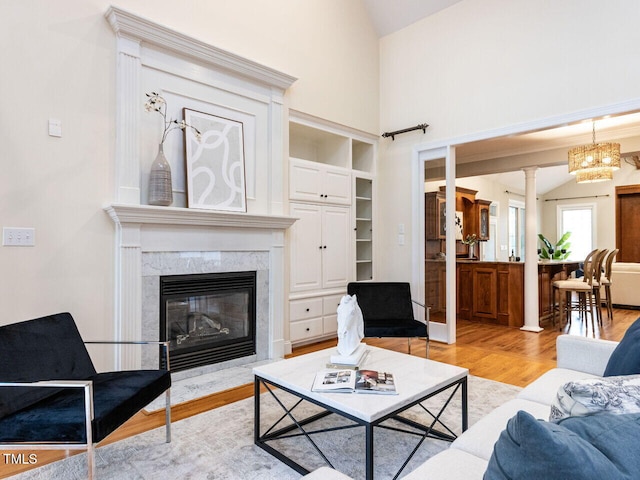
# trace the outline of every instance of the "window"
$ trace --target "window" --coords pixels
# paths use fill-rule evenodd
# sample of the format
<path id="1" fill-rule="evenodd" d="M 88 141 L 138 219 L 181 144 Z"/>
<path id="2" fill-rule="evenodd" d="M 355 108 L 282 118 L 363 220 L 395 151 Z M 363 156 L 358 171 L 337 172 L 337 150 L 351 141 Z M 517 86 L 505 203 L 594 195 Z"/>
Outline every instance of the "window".
<path id="1" fill-rule="evenodd" d="M 571 234 L 569 239 L 570 245 L 570 254 L 568 259 L 576 261 L 584 260 L 587 254 L 593 250 L 595 243 L 595 231 L 593 227 L 595 224 L 595 204 L 584 204 L 580 205 L 558 205 L 558 239 L 566 232 L 570 230 Z"/>
<path id="2" fill-rule="evenodd" d="M 508 243 L 509 255 L 513 254 L 514 256 L 519 257 L 524 261 L 525 245 L 525 210 L 523 202 L 509 201 L 508 228 Z"/>

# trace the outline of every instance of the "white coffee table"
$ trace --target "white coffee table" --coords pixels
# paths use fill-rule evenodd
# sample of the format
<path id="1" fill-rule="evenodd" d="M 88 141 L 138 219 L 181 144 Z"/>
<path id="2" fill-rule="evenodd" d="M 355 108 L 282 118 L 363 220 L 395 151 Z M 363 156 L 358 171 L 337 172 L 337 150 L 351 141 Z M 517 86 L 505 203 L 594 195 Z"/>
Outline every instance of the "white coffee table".
<path id="1" fill-rule="evenodd" d="M 335 347 L 253 368 L 254 379 L 255 418 L 254 443 L 302 474 L 307 474 L 309 470 L 270 445 L 269 441 L 295 430 L 301 431 L 327 463 L 333 467 L 305 431 L 304 426 L 332 413 L 342 416 L 365 428 L 365 449 L 366 479 L 373 479 L 373 450 L 374 427 L 390 419 L 398 420 L 424 432 L 423 439 L 434 438 L 450 441 L 456 438 L 452 431 L 440 421 L 440 416 L 456 393 L 461 392 L 462 431 L 468 428 L 467 390 L 467 369 L 367 345 L 369 352 L 361 368 L 393 373 L 398 395 L 388 395 L 344 393 L 321 393 L 310 391 L 317 372 L 325 369 L 331 355 L 336 353 Z M 276 430 L 277 423 L 262 434 L 260 422 L 261 387 L 265 388 L 277 399 L 278 390 L 283 390 L 301 399 L 322 407 L 324 412 L 308 418 L 295 419 L 296 424 Z M 429 418 L 424 424 L 404 418 L 400 413 L 446 390 L 450 393 L 439 412 L 434 414 L 423 407 Z M 294 419 L 293 412 L 281 404 L 286 417 Z M 436 430 L 435 424 L 443 425 L 448 433 Z M 401 468 L 400 473 L 414 454 L 414 450 Z"/>

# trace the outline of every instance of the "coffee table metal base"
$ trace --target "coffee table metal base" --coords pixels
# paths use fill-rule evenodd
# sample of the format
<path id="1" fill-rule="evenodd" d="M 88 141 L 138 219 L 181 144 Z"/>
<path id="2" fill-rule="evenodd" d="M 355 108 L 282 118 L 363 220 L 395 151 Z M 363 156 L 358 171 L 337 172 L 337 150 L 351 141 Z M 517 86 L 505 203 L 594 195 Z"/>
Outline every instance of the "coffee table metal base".
<path id="1" fill-rule="evenodd" d="M 306 438 L 316 452 L 329 467 L 335 468 L 312 438 L 314 434 L 359 427 L 365 427 L 365 458 L 366 480 L 374 479 L 374 427 L 383 428 L 419 437 L 418 442 L 393 478 L 398 478 L 425 440 L 431 438 L 451 442 L 458 436 L 439 419 L 459 390 L 461 394 L 461 415 L 462 431 L 466 430 L 468 426 L 467 381 L 466 376 L 443 387 L 372 422 L 368 422 L 333 408 L 322 403 L 269 381 L 256 375 L 254 382 L 254 404 L 255 414 L 254 443 L 301 474 L 308 474 L 309 470 L 268 443 L 273 440 L 296 437 Z M 261 390 L 263 386 L 283 410 L 282 416 L 270 427 L 261 434 Z M 354 423 L 331 428 L 309 429 L 313 423 L 331 414 L 336 414 L 348 419 Z M 300 419 L 295 418 L 294 409 L 305 401 L 316 405 L 324 409 L 320 413 Z M 420 423 L 399 414 L 415 406 L 419 406 L 428 416 L 428 422 Z M 436 413 L 431 411 L 421 403 L 445 391 L 449 395 Z M 278 389 L 299 398 L 291 408 L 286 407 L 276 394 Z M 390 420 L 395 420 L 413 429 L 382 424 Z M 292 424 L 278 428 L 282 421 L 288 418 Z"/>

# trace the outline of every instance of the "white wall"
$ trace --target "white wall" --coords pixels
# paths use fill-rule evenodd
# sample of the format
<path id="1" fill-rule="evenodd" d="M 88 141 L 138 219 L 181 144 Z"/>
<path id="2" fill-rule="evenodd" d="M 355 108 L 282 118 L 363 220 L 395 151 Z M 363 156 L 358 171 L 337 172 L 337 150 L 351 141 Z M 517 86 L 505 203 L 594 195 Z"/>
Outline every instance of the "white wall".
<path id="1" fill-rule="evenodd" d="M 115 35 L 103 15 L 110 4 L 108 0 L 27 0 L 20 2 L 0 2 L 0 16 L 3 20 L 0 86 L 0 127 L 3 143 L 0 180 L 0 225 L 36 228 L 35 248 L 0 247 L 0 304 L 4 305 L 0 325 L 60 311 L 70 311 L 76 318 L 84 338 L 112 339 L 114 288 L 114 225 L 102 209 L 114 199 L 115 94 Z M 288 94 L 285 101 L 294 109 L 369 132 L 378 132 L 378 42 L 361 3 L 338 0 L 273 0 L 266 2 L 251 0 L 184 0 L 119 0 L 117 6 L 219 47 L 300 78 Z M 47 136 L 47 121 L 51 116 L 62 120 L 62 139 Z"/>
<path id="2" fill-rule="evenodd" d="M 381 142 L 379 195 L 384 217 L 398 223 L 411 224 L 411 153 L 414 146 L 537 120 L 638 98 L 640 70 L 635 47 L 640 41 L 640 31 L 636 25 L 640 12 L 640 3 L 623 0 L 565 0 L 558 2 L 535 0 L 464 0 L 441 12 L 381 40 L 381 130 L 394 130 L 425 122 L 430 124 L 426 134 L 415 132 Z M 389 278 L 406 278 L 412 267 L 411 248 L 394 244 L 394 227 L 379 241 L 386 247 L 385 255 L 394 261 L 382 265 L 381 277 Z M 601 32 L 589 36 L 585 32 Z"/>

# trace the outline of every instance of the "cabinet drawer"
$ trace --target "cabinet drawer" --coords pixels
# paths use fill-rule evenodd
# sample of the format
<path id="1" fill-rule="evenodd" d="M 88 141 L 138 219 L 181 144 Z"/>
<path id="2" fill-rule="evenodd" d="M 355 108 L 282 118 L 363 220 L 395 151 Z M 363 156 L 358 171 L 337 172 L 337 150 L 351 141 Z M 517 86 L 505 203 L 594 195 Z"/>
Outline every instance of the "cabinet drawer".
<path id="1" fill-rule="evenodd" d="M 334 295 L 330 296 L 323 297 L 323 315 L 337 315 L 337 309 L 343 296 L 344 295 Z"/>
<path id="2" fill-rule="evenodd" d="M 333 314 L 335 315 L 330 315 L 323 317 L 323 334 L 337 334 L 337 314 Z"/>
<path id="3" fill-rule="evenodd" d="M 322 335 L 323 333 L 323 322 L 322 318 L 313 318 L 315 319 L 304 320 L 296 322 L 292 322 L 290 325 L 290 338 L 292 342 Z"/>
<path id="4" fill-rule="evenodd" d="M 321 297 L 312 298 L 290 301 L 290 321 L 293 321 L 322 316 L 323 311 L 323 301 Z"/>

